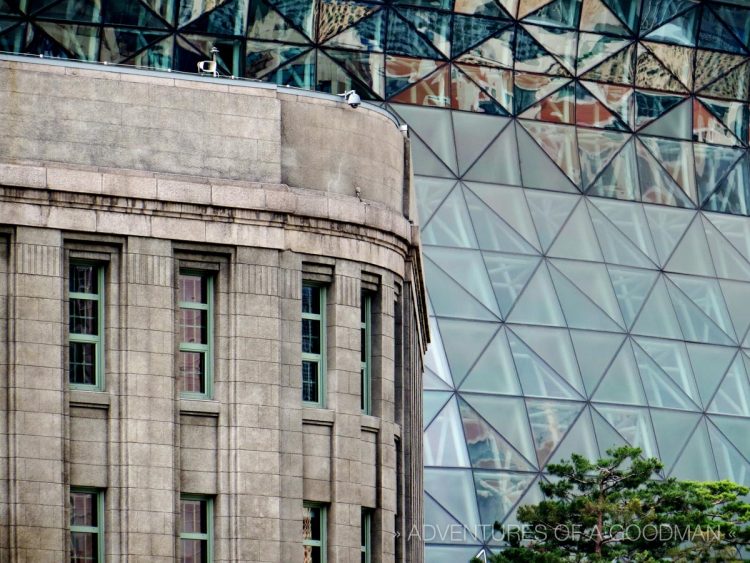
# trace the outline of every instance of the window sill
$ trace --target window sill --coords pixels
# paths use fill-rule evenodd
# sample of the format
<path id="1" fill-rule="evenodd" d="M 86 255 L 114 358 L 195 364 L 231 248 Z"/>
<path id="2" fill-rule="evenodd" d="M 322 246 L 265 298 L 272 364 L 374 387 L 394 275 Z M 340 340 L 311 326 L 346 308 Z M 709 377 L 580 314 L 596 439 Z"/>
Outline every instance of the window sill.
<path id="1" fill-rule="evenodd" d="M 218 417 L 220 413 L 221 403 L 216 400 L 210 400 L 192 399 L 180 398 L 180 413 L 183 414 L 214 417 Z"/>
<path id="2" fill-rule="evenodd" d="M 110 405 L 110 394 L 102 391 L 89 391 L 77 389 L 70 389 L 69 402 L 71 406 L 104 409 L 108 409 Z"/>
<path id="3" fill-rule="evenodd" d="M 380 418 L 371 415 L 361 414 L 361 426 L 363 430 L 379 432 L 381 428 L 381 422 Z"/>
<path id="4" fill-rule="evenodd" d="M 320 408 L 308 407 L 304 407 L 302 413 L 302 417 L 303 423 L 327 426 L 333 426 L 335 419 L 335 413 L 333 410 Z"/>

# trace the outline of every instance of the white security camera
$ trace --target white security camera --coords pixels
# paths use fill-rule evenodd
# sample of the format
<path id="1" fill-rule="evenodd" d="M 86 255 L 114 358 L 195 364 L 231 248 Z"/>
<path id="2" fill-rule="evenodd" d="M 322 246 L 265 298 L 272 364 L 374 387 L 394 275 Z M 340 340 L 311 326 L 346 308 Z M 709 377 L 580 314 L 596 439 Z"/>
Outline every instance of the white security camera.
<path id="1" fill-rule="evenodd" d="M 357 108 L 361 103 L 361 97 L 357 94 L 355 90 L 351 90 L 338 95 L 343 97 L 345 102 L 353 108 Z"/>

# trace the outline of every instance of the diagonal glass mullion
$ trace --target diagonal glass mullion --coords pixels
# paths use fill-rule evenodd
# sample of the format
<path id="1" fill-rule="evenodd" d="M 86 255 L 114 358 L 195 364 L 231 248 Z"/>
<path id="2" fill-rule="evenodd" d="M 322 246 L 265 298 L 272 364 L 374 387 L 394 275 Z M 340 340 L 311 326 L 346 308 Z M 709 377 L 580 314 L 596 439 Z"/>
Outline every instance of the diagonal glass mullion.
<path id="1" fill-rule="evenodd" d="M 734 443 L 718 425 L 712 420 L 711 414 L 706 416 L 708 422 L 710 422 L 712 428 L 732 447 L 737 455 L 738 455 L 750 465 L 750 459 L 742 453 L 739 449 Z"/>
<path id="2" fill-rule="evenodd" d="M 516 122 L 516 128 L 521 127 L 524 132 L 537 146 L 550 163 L 559 170 L 563 177 L 576 189 L 577 193 L 581 194 L 585 193 L 581 185 L 582 179 L 577 183 L 569 176 L 567 172 L 562 169 L 556 160 L 551 157 L 546 149 L 540 144 L 532 133 L 522 125 L 524 121 L 539 123 L 544 123 L 537 120 L 524 118 L 519 119 L 517 116 L 512 119 Z M 574 167 L 575 165 L 579 174 L 581 173 L 580 154 L 578 147 L 577 133 L 576 136 L 576 150 Z M 550 96 L 566 86 L 567 84 L 549 95 Z M 561 124 L 568 127 L 576 127 L 578 126 Z"/>
<path id="3" fill-rule="evenodd" d="M 458 180 L 456 173 L 429 145 L 410 125 L 409 130 L 409 136 L 414 135 L 423 143 L 425 147 L 450 173 L 453 180 Z M 391 99 L 393 96 L 405 91 L 419 83 L 426 80 L 431 76 L 443 70 L 447 65 L 447 63 L 439 66 L 431 72 L 416 82 L 386 97 L 387 99 Z M 396 112 L 401 120 L 409 126 L 409 122 L 401 116 L 397 109 L 392 108 L 393 104 L 389 102 L 390 109 Z M 455 140 L 454 142 L 454 156 L 455 154 Z M 425 224 L 422 228 L 423 230 L 426 226 Z"/>
<path id="4" fill-rule="evenodd" d="M 481 92 L 487 95 L 490 99 L 495 101 L 501 108 L 507 112 L 508 116 L 512 116 L 513 113 L 511 109 L 506 108 L 495 96 L 491 94 L 484 88 L 475 81 L 457 64 L 451 64 L 451 68 L 456 70 L 466 79 L 473 85 L 478 88 Z M 504 126 L 502 130 L 505 130 L 510 124 L 510 120 L 509 123 Z M 475 160 L 472 165 L 477 161 Z M 467 170 L 468 173 L 468 167 Z"/>
<path id="5" fill-rule="evenodd" d="M 607 161 L 597 173 L 588 185 L 584 188 L 582 184 L 582 189 L 583 193 L 588 192 L 597 182 L 602 175 L 606 170 L 625 149 L 629 143 L 633 142 L 634 137 L 635 139 L 635 134 L 631 134 L 630 138 L 626 141 L 613 153 L 611 158 Z M 601 196 L 593 196 L 589 195 L 589 197 L 603 197 Z"/>
<path id="6" fill-rule="evenodd" d="M 311 45 L 309 48 L 305 48 L 305 50 L 297 55 L 268 70 L 264 69 L 264 72 L 257 78 L 264 80 L 271 74 L 307 55 L 311 52 L 315 50 Z M 290 44 L 279 42 L 273 42 L 280 45 L 285 46 L 297 46 L 300 44 Z"/>
<path id="7" fill-rule="evenodd" d="M 471 537 L 475 539 L 477 543 L 484 543 L 481 539 L 477 538 L 475 534 L 466 525 L 441 503 L 431 494 L 425 488 L 424 493 L 426 495 L 447 514 L 457 523 L 465 529 L 469 533 Z M 477 514 L 479 514 L 478 505 L 477 507 Z M 440 468 L 445 468 L 444 466 L 440 466 Z M 473 471 L 472 473 L 472 482 L 473 480 Z M 468 468 L 460 468 L 466 470 Z M 475 497 L 477 495 L 472 495 Z"/>
<path id="8" fill-rule="evenodd" d="M 487 145 L 467 167 L 460 179 L 461 180 L 470 173 L 472 169 L 484 156 L 496 142 L 499 138 L 508 128 L 513 126 L 513 118 L 511 117 L 505 125 L 500 130 L 489 142 Z M 520 168 L 520 162 L 512 163 L 516 165 Z M 454 134 L 454 144 L 455 142 L 455 132 Z M 517 146 L 517 139 L 516 141 L 516 148 Z"/>
<path id="9" fill-rule="evenodd" d="M 445 54 L 442 53 L 440 49 L 436 47 L 432 41 L 422 32 L 418 30 L 412 22 L 400 13 L 400 11 L 395 7 L 391 7 L 390 10 L 403 22 L 410 28 L 412 29 L 414 34 L 424 41 L 437 55 L 437 58 L 444 61 L 448 60 Z M 414 55 L 404 55 L 407 56 L 414 57 Z M 388 38 L 386 34 L 386 43 Z M 416 57 L 420 59 L 424 57 Z M 387 46 L 385 51 L 388 51 Z M 452 34 L 451 30 L 448 32 Z"/>
<path id="10" fill-rule="evenodd" d="M 707 409 L 712 404 L 716 397 L 722 385 L 725 381 L 730 371 L 733 367 L 737 359 L 737 355 L 740 355 L 740 359 L 743 360 L 742 353 L 738 348 L 737 351 L 730 361 L 726 369 L 720 379 L 714 391 L 710 396 L 705 402 Z"/>

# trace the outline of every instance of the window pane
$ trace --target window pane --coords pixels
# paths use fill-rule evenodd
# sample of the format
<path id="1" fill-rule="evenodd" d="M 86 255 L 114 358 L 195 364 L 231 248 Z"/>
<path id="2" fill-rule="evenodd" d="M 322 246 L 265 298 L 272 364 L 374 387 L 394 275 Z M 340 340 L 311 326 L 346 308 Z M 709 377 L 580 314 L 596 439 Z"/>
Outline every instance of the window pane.
<path id="1" fill-rule="evenodd" d="M 92 343 L 71 342 L 69 349 L 70 362 L 69 373 L 70 382 L 78 384 L 96 385 L 95 366 L 95 355 L 96 345 Z"/>
<path id="2" fill-rule="evenodd" d="M 181 546 L 182 550 L 181 561 L 183 563 L 203 563 L 207 562 L 207 552 L 205 540 L 193 540 L 181 539 Z"/>
<path id="3" fill-rule="evenodd" d="M 320 288 L 315 286 L 303 286 L 302 297 L 302 309 L 303 313 L 320 314 Z"/>
<path id="4" fill-rule="evenodd" d="M 180 309 L 180 341 L 184 343 L 198 343 L 203 344 L 207 343 L 207 325 L 208 311 L 197 309 Z"/>
<path id="5" fill-rule="evenodd" d="M 198 275 L 191 275 L 181 274 L 179 277 L 179 300 L 183 302 L 207 303 L 207 287 L 206 278 Z"/>
<path id="6" fill-rule="evenodd" d="M 71 492 L 70 498 L 71 506 L 71 526 L 97 526 L 97 513 L 96 493 Z"/>
<path id="7" fill-rule="evenodd" d="M 303 401 L 317 402 L 319 401 L 318 370 L 318 366 L 317 362 L 307 361 L 302 361 L 302 389 Z"/>
<path id="8" fill-rule="evenodd" d="M 321 548 L 317 546 L 310 546 L 306 545 L 304 548 L 304 563 L 322 563 L 321 554 Z"/>
<path id="9" fill-rule="evenodd" d="M 304 353 L 321 354 L 320 331 L 320 321 L 307 319 L 302 319 L 302 350 Z"/>
<path id="10" fill-rule="evenodd" d="M 320 530 L 321 526 L 320 511 L 320 507 L 315 507 L 305 506 L 303 514 L 303 540 L 310 540 L 319 541 L 321 538 Z"/>
<path id="11" fill-rule="evenodd" d="M 199 500 L 186 500 L 181 500 L 182 508 L 182 533 L 206 533 L 207 529 L 206 514 L 206 505 L 205 501 Z"/>
<path id="12" fill-rule="evenodd" d="M 367 362 L 367 333 L 366 328 L 363 327 L 361 330 L 361 362 Z"/>
<path id="13" fill-rule="evenodd" d="M 94 562 L 98 561 L 98 555 L 96 534 L 92 533 L 71 532 L 71 544 L 70 563 Z"/>
<path id="14" fill-rule="evenodd" d="M 78 264 L 70 266 L 69 285 L 70 292 L 87 293 L 94 294 L 98 293 L 98 280 L 96 274 L 98 267 L 94 265 L 83 265 Z"/>
<path id="15" fill-rule="evenodd" d="M 200 352 L 180 352 L 178 368 L 181 388 L 181 392 L 188 392 L 205 393 L 204 381 L 205 363 L 205 354 Z"/>
<path id="16" fill-rule="evenodd" d="M 98 334 L 98 302 L 93 300 L 85 299 L 71 299 L 69 305 L 69 329 L 71 334 L 83 334 L 94 335 Z"/>

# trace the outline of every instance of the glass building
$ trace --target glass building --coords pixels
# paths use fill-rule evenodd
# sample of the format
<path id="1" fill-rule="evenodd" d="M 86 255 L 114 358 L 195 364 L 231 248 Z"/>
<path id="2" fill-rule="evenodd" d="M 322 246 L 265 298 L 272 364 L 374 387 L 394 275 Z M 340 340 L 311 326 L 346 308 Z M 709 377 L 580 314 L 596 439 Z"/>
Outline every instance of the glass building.
<path id="1" fill-rule="evenodd" d="M 386 105 L 410 126 L 432 318 L 432 339 L 424 390 L 426 562 L 455 563 L 497 545 L 490 533 L 493 522 L 513 523 L 518 505 L 539 501 L 538 482 L 548 464 L 576 452 L 594 457 L 613 445 L 631 444 L 664 461 L 665 474 L 694 479 L 728 478 L 750 486 L 750 218 L 750 111 L 750 8 L 746 0 L 394 0 L 387 2 L 336 0 L 0 0 L 0 50 L 191 72 L 217 46 L 220 73 L 336 93 L 354 87 L 362 97 Z M 450 525 L 466 527 L 460 537 L 438 533 Z"/>

